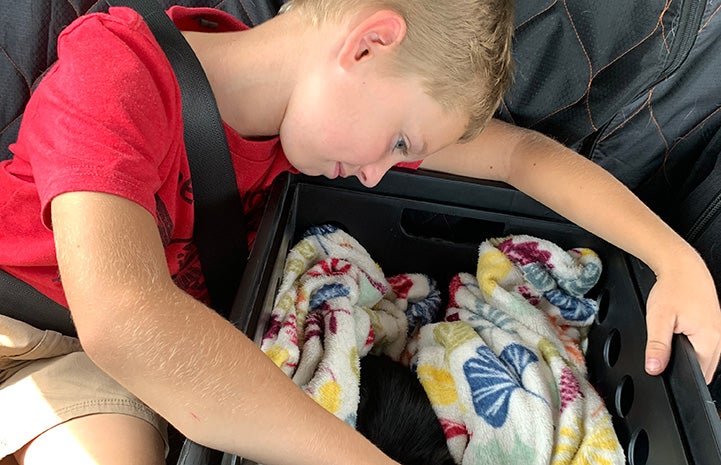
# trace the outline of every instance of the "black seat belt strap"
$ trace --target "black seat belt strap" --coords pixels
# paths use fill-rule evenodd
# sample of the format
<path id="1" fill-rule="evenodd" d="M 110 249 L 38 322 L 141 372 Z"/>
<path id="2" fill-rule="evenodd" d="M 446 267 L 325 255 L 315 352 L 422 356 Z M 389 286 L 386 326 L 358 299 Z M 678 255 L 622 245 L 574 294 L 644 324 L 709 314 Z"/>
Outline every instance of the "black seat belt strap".
<path id="1" fill-rule="evenodd" d="M 141 14 L 164 51 L 175 73 L 181 89 L 183 108 L 184 136 L 190 168 L 194 202 L 194 241 L 198 249 L 203 272 L 213 308 L 226 316 L 233 302 L 248 255 L 246 231 L 242 204 L 224 129 L 212 90 L 200 63 L 189 44 L 156 0 L 107 0 L 110 5 L 131 7 Z"/>

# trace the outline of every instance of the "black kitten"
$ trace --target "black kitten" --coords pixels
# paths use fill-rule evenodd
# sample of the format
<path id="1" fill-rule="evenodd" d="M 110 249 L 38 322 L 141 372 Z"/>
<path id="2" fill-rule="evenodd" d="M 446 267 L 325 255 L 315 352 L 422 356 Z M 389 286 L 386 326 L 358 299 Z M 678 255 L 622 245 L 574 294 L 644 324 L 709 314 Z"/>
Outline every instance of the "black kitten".
<path id="1" fill-rule="evenodd" d="M 447 447 L 444 432 L 421 384 L 414 373 L 406 367 L 384 356 L 367 355 L 361 359 L 360 400 L 357 419 L 357 430 L 390 457 L 403 465 L 455 465 Z"/>

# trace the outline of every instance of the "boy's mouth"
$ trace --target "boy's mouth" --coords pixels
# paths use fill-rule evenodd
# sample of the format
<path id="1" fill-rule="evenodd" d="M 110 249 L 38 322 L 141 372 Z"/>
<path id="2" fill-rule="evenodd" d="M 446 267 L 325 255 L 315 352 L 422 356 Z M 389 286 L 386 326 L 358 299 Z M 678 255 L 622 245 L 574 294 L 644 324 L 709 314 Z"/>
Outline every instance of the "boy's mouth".
<path id="1" fill-rule="evenodd" d="M 332 179 L 333 178 L 334 179 L 338 177 L 345 177 L 345 173 L 343 169 L 341 162 L 337 162 L 335 168 Z"/>

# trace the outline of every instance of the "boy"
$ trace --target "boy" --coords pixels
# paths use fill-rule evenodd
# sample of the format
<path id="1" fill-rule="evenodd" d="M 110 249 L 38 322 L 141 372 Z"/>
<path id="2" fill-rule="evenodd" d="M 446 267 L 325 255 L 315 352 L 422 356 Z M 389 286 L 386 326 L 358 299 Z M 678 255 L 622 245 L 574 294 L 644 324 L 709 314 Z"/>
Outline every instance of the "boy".
<path id="1" fill-rule="evenodd" d="M 128 9 L 116 8 L 110 14 L 82 18 L 68 28 L 59 42 L 59 63 L 45 77 L 28 105 L 12 161 L 3 165 L 0 181 L 3 200 L 0 264 L 71 309 L 84 353 L 73 339 L 55 339 L 56 357 L 30 361 L 8 370 L 0 382 L 0 411 L 4 412 L 0 435 L 0 463 L 163 463 L 163 417 L 194 441 L 268 464 L 393 464 L 358 433 L 312 402 L 243 335 L 202 303 L 206 293 L 191 241 L 192 201 L 183 146 L 179 96 L 172 73 L 141 18 Z M 718 360 L 721 319 L 711 278 L 699 257 L 627 191 L 599 168 L 543 137 L 489 120 L 509 79 L 512 10 L 509 0 L 435 2 L 418 1 L 308 0 L 256 28 L 242 32 L 232 19 L 208 10 L 172 9 L 171 15 L 182 30 L 199 29 L 193 18 L 204 15 L 204 24 L 217 23 L 216 33 L 186 32 L 186 37 L 206 70 L 225 122 L 240 187 L 252 224 L 262 190 L 283 170 L 333 177 L 354 175 L 371 188 L 393 164 L 424 161 L 422 167 L 508 181 L 589 229 L 643 259 L 659 276 L 648 306 L 649 346 L 647 360 L 657 360 L 656 374 L 666 363 L 672 332 L 686 332 L 692 339 L 707 378 Z M 47 348 L 32 328 L 5 321 L 6 347 Z"/>

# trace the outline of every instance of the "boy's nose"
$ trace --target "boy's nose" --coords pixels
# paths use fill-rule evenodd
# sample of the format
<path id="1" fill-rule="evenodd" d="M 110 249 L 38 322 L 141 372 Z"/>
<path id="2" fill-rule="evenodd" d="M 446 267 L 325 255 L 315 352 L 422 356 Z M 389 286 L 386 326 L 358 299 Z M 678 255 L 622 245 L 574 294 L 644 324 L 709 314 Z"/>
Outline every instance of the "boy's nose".
<path id="1" fill-rule="evenodd" d="M 382 178 L 385 173 L 390 169 L 390 165 L 383 165 L 380 163 L 374 163 L 376 164 L 367 165 L 362 167 L 357 174 L 357 176 L 361 183 L 365 186 L 371 188 L 378 184 Z"/>
<path id="2" fill-rule="evenodd" d="M 393 166 L 394 166 L 397 161 L 394 157 L 385 155 L 379 158 L 374 162 L 361 166 L 356 175 L 362 184 L 370 188 L 378 184 L 387 171 Z"/>

